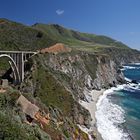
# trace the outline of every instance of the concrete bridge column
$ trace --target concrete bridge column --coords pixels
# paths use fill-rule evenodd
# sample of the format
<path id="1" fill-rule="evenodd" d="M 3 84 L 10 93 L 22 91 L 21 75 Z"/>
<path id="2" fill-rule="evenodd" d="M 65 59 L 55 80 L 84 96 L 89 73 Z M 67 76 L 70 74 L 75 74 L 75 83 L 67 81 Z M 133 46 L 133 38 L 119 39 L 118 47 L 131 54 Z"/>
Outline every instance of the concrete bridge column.
<path id="1" fill-rule="evenodd" d="M 25 80 L 24 79 L 24 55 L 23 51 L 21 55 L 21 59 L 22 63 L 21 61 L 22 66 L 21 64 L 22 68 L 21 67 L 22 71 L 21 75 L 22 73 L 21 77 L 21 81 Z M 26 55 L 26 54 L 25 53 L 25 55 Z"/>

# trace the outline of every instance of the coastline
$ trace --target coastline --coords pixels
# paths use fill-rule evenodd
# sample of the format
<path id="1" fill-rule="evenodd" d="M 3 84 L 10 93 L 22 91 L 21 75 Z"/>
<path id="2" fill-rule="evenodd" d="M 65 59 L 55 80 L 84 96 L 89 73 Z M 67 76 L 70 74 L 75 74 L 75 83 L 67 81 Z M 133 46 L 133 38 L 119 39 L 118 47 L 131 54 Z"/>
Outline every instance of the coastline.
<path id="1" fill-rule="evenodd" d="M 131 140 L 133 139 L 129 133 L 125 131 L 125 132 L 120 129 L 114 125 L 114 123 L 123 124 L 125 121 L 124 114 L 124 110 L 121 108 L 122 107 L 116 104 L 112 104 L 114 103 L 108 101 L 110 100 L 106 97 L 109 95 L 113 95 L 114 93 L 114 91 L 119 91 L 123 89 L 124 89 L 125 84 L 121 85 L 119 85 L 115 87 L 113 87 L 104 91 L 102 96 L 97 101 L 97 105 L 96 103 L 97 109 L 98 109 L 96 113 L 96 118 L 98 115 L 98 123 L 102 124 L 103 125 L 98 125 L 98 129 L 101 133 L 103 138 L 106 139 L 106 138 L 116 140 L 120 140 L 122 139 L 127 140 Z M 112 114 L 111 116 L 106 114 Z M 105 116 L 105 117 L 102 116 L 106 115 Z M 102 107 L 101 105 L 102 103 Z M 113 135 L 110 135 L 111 134 Z"/>
<path id="2" fill-rule="evenodd" d="M 103 95 L 103 94 L 105 90 L 106 89 L 102 89 L 100 90 L 92 90 L 92 91 L 85 94 L 85 95 L 87 99 L 87 101 L 84 101 L 80 100 L 79 103 L 90 112 L 92 120 L 91 123 L 91 125 L 90 129 L 88 129 L 82 126 L 79 126 L 81 130 L 88 134 L 90 140 L 94 140 L 94 138 L 92 138 L 92 136 L 93 134 L 96 138 L 96 140 L 103 140 L 100 133 L 99 133 L 97 129 L 96 122 L 95 113 L 97 109 L 96 107 L 96 103 L 97 103 L 100 96 Z"/>

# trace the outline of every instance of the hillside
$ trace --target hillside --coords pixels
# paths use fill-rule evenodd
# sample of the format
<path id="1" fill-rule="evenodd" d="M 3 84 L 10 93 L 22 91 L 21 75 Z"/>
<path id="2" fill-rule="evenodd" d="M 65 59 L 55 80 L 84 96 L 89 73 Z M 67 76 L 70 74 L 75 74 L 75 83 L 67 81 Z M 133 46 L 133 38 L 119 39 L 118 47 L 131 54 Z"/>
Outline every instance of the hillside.
<path id="1" fill-rule="evenodd" d="M 112 48 L 128 49 L 128 47 L 124 44 L 115 40 L 105 36 L 92 34 L 84 33 L 80 33 L 80 32 L 68 29 L 65 28 L 56 24 L 46 25 L 48 24 L 34 24 L 32 27 L 28 26 L 15 22 L 5 19 L 0 19 L 0 49 L 3 50 L 37 50 L 43 48 L 45 48 L 56 43 L 63 43 L 73 48 L 79 49 L 83 51 L 95 52 L 103 49 L 104 48 Z"/>
<path id="2" fill-rule="evenodd" d="M 50 46 L 50 45 L 55 43 L 55 41 L 51 39 L 48 35 L 42 33 L 42 32 L 32 28 L 33 27 L 26 26 L 22 24 L 18 23 L 5 19 L 0 19 L 0 50 L 36 50 L 41 48 Z"/>
<path id="3" fill-rule="evenodd" d="M 19 85 L 9 84 L 8 86 L 0 85 L 0 139 L 13 140 L 89 140 L 89 135 L 92 140 L 101 140 L 96 128 L 96 122 L 92 123 L 92 118 L 89 110 L 82 106 L 79 102 L 86 102 L 84 103 L 94 102 L 96 103 L 89 93 L 94 90 L 99 92 L 101 89 L 105 89 L 124 83 L 124 77 L 120 69 L 123 64 L 128 63 L 140 62 L 140 52 L 132 49 L 120 42 L 105 36 L 100 36 L 93 34 L 82 33 L 64 28 L 58 25 L 54 25 L 36 24 L 31 27 L 18 23 L 4 19 L 0 19 L 0 50 L 40 50 L 40 52 L 34 56 L 26 63 L 25 70 L 25 80 Z M 1 76 L 9 70 L 8 59 L 0 59 L 0 72 Z"/>
<path id="4" fill-rule="evenodd" d="M 36 24 L 31 27 L 34 27 L 36 29 L 40 30 L 46 34 L 49 35 L 56 40 L 65 44 L 69 45 L 71 47 L 76 48 L 82 50 L 96 51 L 96 50 L 104 48 L 111 48 L 109 47 L 124 49 L 128 49 L 128 47 L 124 44 L 106 36 L 101 35 L 97 35 L 93 34 L 83 33 L 69 29 L 67 29 L 59 25 L 55 24 Z"/>
<path id="5" fill-rule="evenodd" d="M 132 59 L 139 57 L 139 51 L 135 50 L 134 50 L 130 48 L 124 44 L 106 36 L 93 34 L 83 33 L 69 29 L 68 29 L 56 24 L 45 24 L 37 23 L 32 26 L 27 26 L 20 23 L 19 23 L 5 19 L 0 19 L 0 50 L 32 50 L 37 50 L 44 49 L 57 43 L 62 43 L 68 47 L 69 47 L 75 50 L 91 53 L 102 54 L 107 55 L 118 61 L 117 57 L 118 58 L 121 58 L 123 55 L 125 58 L 125 62 L 129 62 L 130 55 Z M 4 61 L 3 64 L 4 66 Z"/>

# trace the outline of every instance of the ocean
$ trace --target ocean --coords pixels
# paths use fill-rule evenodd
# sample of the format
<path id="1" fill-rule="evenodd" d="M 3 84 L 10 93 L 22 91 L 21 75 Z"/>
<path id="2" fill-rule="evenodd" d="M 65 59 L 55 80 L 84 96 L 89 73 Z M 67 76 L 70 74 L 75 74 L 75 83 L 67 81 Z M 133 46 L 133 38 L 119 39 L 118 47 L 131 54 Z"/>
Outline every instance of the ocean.
<path id="1" fill-rule="evenodd" d="M 101 134 L 104 140 L 140 140 L 140 64 L 131 64 L 129 65 L 125 65 L 123 69 L 122 70 L 125 76 L 127 81 L 132 81 L 132 79 L 134 83 L 131 83 L 123 85 L 118 85 L 118 86 L 105 91 L 104 93 L 99 99 L 96 105 L 97 106 L 97 110 L 95 114 L 95 115 L 97 122 L 97 128 L 98 130 Z"/>

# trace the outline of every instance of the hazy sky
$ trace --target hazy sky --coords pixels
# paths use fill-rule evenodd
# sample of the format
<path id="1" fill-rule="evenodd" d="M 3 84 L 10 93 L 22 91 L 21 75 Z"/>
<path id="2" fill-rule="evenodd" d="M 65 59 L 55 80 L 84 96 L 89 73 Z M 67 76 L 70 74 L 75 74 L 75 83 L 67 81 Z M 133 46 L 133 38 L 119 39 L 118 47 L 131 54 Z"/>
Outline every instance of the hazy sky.
<path id="1" fill-rule="evenodd" d="M 6 18 L 26 24 L 31 25 L 37 22 L 46 23 L 56 23 L 64 26 L 70 28 L 78 30 L 84 32 L 100 34 L 109 36 L 123 42 L 132 48 L 136 48 L 140 50 L 140 0 L 0 0 L 0 17 Z"/>

